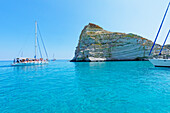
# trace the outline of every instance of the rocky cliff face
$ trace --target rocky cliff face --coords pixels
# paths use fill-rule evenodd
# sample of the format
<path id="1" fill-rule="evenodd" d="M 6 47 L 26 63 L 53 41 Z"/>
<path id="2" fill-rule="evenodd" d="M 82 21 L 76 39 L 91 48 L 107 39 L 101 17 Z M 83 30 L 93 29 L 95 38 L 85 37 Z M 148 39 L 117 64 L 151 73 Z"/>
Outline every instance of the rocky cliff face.
<path id="1" fill-rule="evenodd" d="M 168 44 L 164 46 L 166 47 L 164 48 L 168 48 L 170 51 L 170 44 Z"/>
<path id="2" fill-rule="evenodd" d="M 88 24 L 88 25 L 84 27 L 79 38 L 79 42 L 77 48 L 76 46 L 75 54 L 74 58 L 70 61 L 78 61 L 76 62 L 83 61 L 102 61 L 129 60 L 145 60 L 150 56 L 148 56 L 150 49 L 153 44 L 153 42 L 147 39 L 137 35 L 130 33 L 129 34 L 114 32 L 110 32 L 105 30 L 99 26 L 91 23 Z M 157 44 L 156 44 L 154 48 L 153 54 L 158 54 L 159 51 L 161 46 Z"/>

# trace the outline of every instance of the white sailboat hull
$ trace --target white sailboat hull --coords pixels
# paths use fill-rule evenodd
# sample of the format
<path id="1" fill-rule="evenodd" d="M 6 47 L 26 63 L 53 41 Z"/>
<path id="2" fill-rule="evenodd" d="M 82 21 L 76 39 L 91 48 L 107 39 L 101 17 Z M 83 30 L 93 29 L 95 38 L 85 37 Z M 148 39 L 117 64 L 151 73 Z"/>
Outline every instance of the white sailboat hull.
<path id="1" fill-rule="evenodd" d="M 156 67 L 170 67 L 170 59 L 149 59 L 150 62 Z"/>
<path id="2" fill-rule="evenodd" d="M 38 65 L 48 64 L 48 62 L 46 61 L 36 61 L 32 62 L 23 62 L 17 63 L 13 63 L 12 66 L 25 66 Z"/>

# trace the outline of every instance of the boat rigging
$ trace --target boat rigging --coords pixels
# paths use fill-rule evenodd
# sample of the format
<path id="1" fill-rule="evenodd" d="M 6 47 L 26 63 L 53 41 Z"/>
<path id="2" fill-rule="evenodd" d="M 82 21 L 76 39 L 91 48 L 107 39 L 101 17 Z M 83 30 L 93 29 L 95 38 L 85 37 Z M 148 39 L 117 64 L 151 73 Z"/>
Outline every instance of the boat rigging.
<path id="1" fill-rule="evenodd" d="M 47 51 L 45 47 L 45 45 L 43 41 L 41 33 L 39 28 L 37 22 L 35 22 L 35 53 L 34 58 L 26 58 L 28 57 L 24 58 L 23 57 L 14 59 L 12 66 L 22 66 L 33 65 L 37 65 L 48 64 L 48 56 Z M 43 44 L 44 50 L 46 54 L 47 59 L 43 59 L 42 56 L 41 50 L 39 42 L 39 39 L 37 35 L 37 29 L 38 27 L 38 31 L 40 35 L 41 40 Z M 37 56 L 37 45 L 38 47 L 41 58 L 38 59 Z"/>
<path id="2" fill-rule="evenodd" d="M 165 58 L 167 57 L 163 58 L 157 58 L 149 59 L 150 62 L 156 67 L 170 67 L 170 59 L 167 58 L 169 57 Z M 153 49 L 155 44 L 158 37 L 163 24 L 168 11 L 170 5 L 170 1 L 166 10 L 162 21 L 158 31 L 155 39 L 152 47 L 149 54 L 150 56 Z M 158 55 L 161 55 L 161 53 L 169 36 L 170 32 L 170 28 L 169 30 L 163 44 L 160 51 Z"/>

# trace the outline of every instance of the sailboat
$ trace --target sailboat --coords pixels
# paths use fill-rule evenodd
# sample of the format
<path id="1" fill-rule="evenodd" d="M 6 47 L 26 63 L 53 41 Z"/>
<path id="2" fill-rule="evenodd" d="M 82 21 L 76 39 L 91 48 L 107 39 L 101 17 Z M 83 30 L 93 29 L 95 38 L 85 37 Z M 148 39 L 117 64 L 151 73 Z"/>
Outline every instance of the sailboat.
<path id="1" fill-rule="evenodd" d="M 35 54 L 34 58 L 26 58 L 28 57 L 24 58 L 23 57 L 17 58 L 15 58 L 12 64 L 12 66 L 24 66 L 33 65 L 37 65 L 48 64 L 48 57 L 45 47 L 44 42 L 43 45 L 46 53 L 47 59 L 44 60 L 42 57 L 42 56 L 38 40 L 37 33 L 37 22 L 35 22 Z M 37 43 L 38 41 L 39 50 L 41 58 L 38 59 L 37 56 Z M 41 39 L 42 41 L 42 36 Z M 41 34 L 40 35 L 41 37 Z"/>
<path id="2" fill-rule="evenodd" d="M 53 53 L 53 57 L 52 61 L 56 61 L 55 57 L 54 59 L 54 55 Z"/>
<path id="3" fill-rule="evenodd" d="M 169 30 L 164 42 L 160 51 L 159 54 L 158 58 L 149 59 L 150 62 L 156 67 L 170 67 L 170 59 L 167 59 L 169 58 L 165 56 L 164 58 L 159 58 L 159 56 L 160 56 L 166 42 L 169 36 L 170 32 L 170 30 Z M 164 22 L 166 16 L 170 5 L 170 1 L 166 10 L 162 21 L 157 34 L 152 47 L 150 51 L 149 55 L 151 55 L 151 53 L 155 44 L 158 37 L 160 31 Z"/>

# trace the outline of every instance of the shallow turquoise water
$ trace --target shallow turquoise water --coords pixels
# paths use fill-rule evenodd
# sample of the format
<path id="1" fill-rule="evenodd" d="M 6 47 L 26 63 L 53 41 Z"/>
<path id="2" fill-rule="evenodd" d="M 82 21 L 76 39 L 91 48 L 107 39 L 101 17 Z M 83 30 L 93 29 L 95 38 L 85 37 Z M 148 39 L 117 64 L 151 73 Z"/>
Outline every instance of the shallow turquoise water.
<path id="1" fill-rule="evenodd" d="M 32 113 L 36 112 L 41 113 L 97 113 L 144 113 L 142 112 L 151 113 L 165 113 L 170 112 L 170 68 L 155 68 L 150 62 L 144 61 L 145 62 L 140 61 L 136 62 L 135 61 L 127 62 L 129 61 L 119 62 L 82 62 L 76 63 L 65 61 L 57 61 L 55 62 L 50 62 L 49 65 L 41 66 L 15 67 L 11 67 L 10 64 L 12 62 L 0 62 L 0 113 L 6 112 L 13 113 Z"/>

